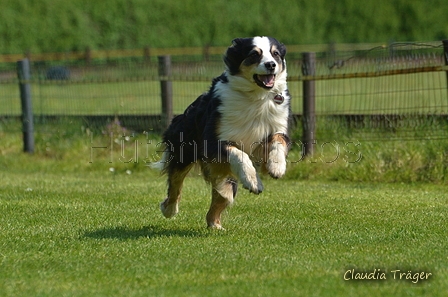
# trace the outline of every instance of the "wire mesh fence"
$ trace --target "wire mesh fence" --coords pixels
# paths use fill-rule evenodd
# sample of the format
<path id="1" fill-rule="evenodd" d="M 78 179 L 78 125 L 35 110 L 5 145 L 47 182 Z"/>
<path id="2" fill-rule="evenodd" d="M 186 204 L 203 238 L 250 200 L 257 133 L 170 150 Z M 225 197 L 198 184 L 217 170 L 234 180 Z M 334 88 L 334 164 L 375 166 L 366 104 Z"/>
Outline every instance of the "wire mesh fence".
<path id="1" fill-rule="evenodd" d="M 327 51 L 316 53 L 315 75 L 311 77 L 303 74 L 303 61 L 300 52 L 287 55 L 289 86 L 292 97 L 292 111 L 295 116 L 297 126 L 301 125 L 300 118 L 303 111 L 303 81 L 315 80 L 315 97 L 316 137 L 331 137 L 342 132 L 361 137 L 365 140 L 405 140 L 427 138 L 447 138 L 448 118 L 447 55 L 441 42 L 427 44 L 407 43 L 376 47 L 366 50 L 353 50 L 335 51 L 329 47 Z M 31 86 L 34 117 L 38 130 L 46 130 L 46 123 L 63 120 L 94 130 L 100 130 L 118 118 L 121 124 L 136 132 L 152 130 L 159 132 L 165 127 L 162 121 L 161 78 L 156 57 L 118 57 L 113 59 L 52 61 L 31 61 Z M 171 75 L 167 79 L 173 83 L 173 114 L 179 114 L 198 96 L 209 88 L 212 78 L 221 74 L 225 70 L 221 55 L 193 56 L 180 56 L 172 56 Z M 16 63 L 0 63 L 0 116 L 3 129 L 21 129 L 8 123 L 21 118 L 21 112 Z"/>

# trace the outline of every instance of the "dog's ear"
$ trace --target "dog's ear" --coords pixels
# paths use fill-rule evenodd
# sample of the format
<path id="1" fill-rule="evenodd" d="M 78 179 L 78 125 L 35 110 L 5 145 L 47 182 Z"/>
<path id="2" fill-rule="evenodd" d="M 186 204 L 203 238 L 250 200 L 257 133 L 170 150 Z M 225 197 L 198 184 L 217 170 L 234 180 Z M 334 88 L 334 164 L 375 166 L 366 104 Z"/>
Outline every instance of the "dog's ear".
<path id="1" fill-rule="evenodd" d="M 232 46 L 237 46 L 241 44 L 242 44 L 243 40 L 243 38 L 236 38 L 232 40 Z"/>
<path id="2" fill-rule="evenodd" d="M 286 51 L 286 46 L 282 43 L 280 42 L 276 39 L 272 37 L 267 37 L 270 39 L 271 43 L 276 45 L 277 49 L 280 53 L 281 57 L 284 58 L 286 54 L 287 50 Z"/>
<path id="3" fill-rule="evenodd" d="M 284 58 L 287 52 L 286 46 L 282 43 L 279 43 L 279 45 L 278 49 L 282 57 L 283 58 Z"/>
<path id="4" fill-rule="evenodd" d="M 228 47 L 228 48 L 224 56 L 224 61 L 230 73 L 230 74 L 234 75 L 238 73 L 240 65 L 244 59 L 241 52 L 241 48 L 244 42 L 244 38 L 236 38 L 232 40 L 232 45 Z"/>

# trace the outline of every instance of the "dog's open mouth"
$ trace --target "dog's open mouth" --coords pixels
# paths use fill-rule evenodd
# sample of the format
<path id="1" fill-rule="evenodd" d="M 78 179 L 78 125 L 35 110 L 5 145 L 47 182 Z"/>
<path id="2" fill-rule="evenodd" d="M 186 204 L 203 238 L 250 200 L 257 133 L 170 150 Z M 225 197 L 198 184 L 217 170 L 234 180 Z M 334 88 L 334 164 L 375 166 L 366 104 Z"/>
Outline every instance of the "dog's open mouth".
<path id="1" fill-rule="evenodd" d="M 275 75 L 273 74 L 266 75 L 254 74 L 253 79 L 254 77 L 255 82 L 261 87 L 265 88 L 269 88 L 269 89 L 273 87 L 275 82 Z"/>

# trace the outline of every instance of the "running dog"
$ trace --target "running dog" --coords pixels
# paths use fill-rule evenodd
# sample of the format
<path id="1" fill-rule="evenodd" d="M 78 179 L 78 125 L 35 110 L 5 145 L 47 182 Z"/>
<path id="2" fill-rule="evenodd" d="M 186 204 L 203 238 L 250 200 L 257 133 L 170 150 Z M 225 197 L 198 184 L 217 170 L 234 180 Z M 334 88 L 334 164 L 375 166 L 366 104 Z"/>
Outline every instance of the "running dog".
<path id="1" fill-rule="evenodd" d="M 204 179 L 212 186 L 212 201 L 206 217 L 207 225 L 212 228 L 223 229 L 221 223 L 221 214 L 226 207 L 232 203 L 236 195 L 238 181 L 252 193 L 258 194 L 263 191 L 262 182 L 257 172 L 267 172 L 272 178 L 281 178 L 286 172 L 286 158 L 289 146 L 288 129 L 290 117 L 290 96 L 287 86 L 287 75 L 285 57 L 287 48 L 273 37 L 235 38 L 223 57 L 226 68 L 223 74 L 213 80 L 209 91 L 199 96 L 182 114 L 175 117 L 163 136 L 163 142 L 166 146 L 162 159 L 154 165 L 168 175 L 168 191 L 166 199 L 159 205 L 165 217 L 170 218 L 177 214 L 184 179 L 195 163 L 200 165 Z"/>

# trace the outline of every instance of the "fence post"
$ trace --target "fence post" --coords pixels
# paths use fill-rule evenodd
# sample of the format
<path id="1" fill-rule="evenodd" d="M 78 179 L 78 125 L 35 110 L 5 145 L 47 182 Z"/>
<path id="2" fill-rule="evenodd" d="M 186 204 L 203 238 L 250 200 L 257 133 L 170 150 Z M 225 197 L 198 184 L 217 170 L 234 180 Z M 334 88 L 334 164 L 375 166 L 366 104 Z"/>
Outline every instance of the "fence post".
<path id="1" fill-rule="evenodd" d="M 171 75 L 171 57 L 167 55 L 163 56 L 158 56 L 159 73 L 161 88 L 162 112 L 162 122 L 167 128 L 170 123 L 173 116 L 173 108 L 172 99 L 173 95 L 172 86 L 172 82 L 169 80 Z"/>
<path id="2" fill-rule="evenodd" d="M 145 46 L 143 50 L 144 62 L 148 63 L 148 61 L 149 63 L 151 58 L 150 53 L 150 48 L 149 46 Z"/>
<path id="3" fill-rule="evenodd" d="M 90 48 L 91 47 L 86 47 L 85 50 L 84 57 L 86 65 L 90 65 L 91 64 L 92 56 L 92 52 Z"/>
<path id="4" fill-rule="evenodd" d="M 302 118 L 303 132 L 302 140 L 304 145 L 304 156 L 309 156 L 313 155 L 314 151 L 314 147 L 315 141 L 314 137 L 315 135 L 315 81 L 311 80 L 303 80 L 303 114 Z M 315 53 L 311 53 L 307 52 L 302 54 L 302 74 L 305 76 L 310 76 L 315 75 Z"/>
<path id="5" fill-rule="evenodd" d="M 22 117 L 22 124 L 24 148 L 24 152 L 32 154 L 34 151 L 34 126 L 32 105 L 31 94 L 31 87 L 29 81 L 31 77 L 30 72 L 30 65 L 29 60 L 26 58 L 17 62 L 17 72 L 19 80 L 19 85 L 21 101 Z"/>
<path id="6" fill-rule="evenodd" d="M 210 45 L 208 44 L 206 44 L 203 49 L 203 56 L 205 61 L 208 62 L 210 59 Z"/>
<path id="7" fill-rule="evenodd" d="M 444 57 L 445 65 L 448 66 L 448 40 L 443 40 L 442 43 L 443 41 Z M 446 71 L 447 89 L 448 87 L 448 71 Z"/>

